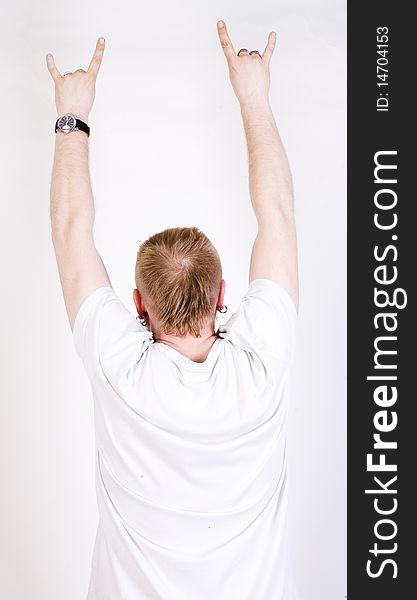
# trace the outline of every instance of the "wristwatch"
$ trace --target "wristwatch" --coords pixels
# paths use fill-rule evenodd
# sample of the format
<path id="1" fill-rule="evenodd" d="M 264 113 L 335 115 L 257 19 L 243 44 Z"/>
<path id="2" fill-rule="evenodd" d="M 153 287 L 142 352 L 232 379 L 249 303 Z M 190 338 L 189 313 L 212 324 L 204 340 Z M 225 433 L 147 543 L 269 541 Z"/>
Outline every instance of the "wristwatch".
<path id="1" fill-rule="evenodd" d="M 59 131 L 64 133 L 68 133 L 72 131 L 77 130 L 84 131 L 89 137 L 90 133 L 90 127 L 84 122 L 77 118 L 73 115 L 71 113 L 67 113 L 57 119 L 55 126 L 55 134 Z"/>

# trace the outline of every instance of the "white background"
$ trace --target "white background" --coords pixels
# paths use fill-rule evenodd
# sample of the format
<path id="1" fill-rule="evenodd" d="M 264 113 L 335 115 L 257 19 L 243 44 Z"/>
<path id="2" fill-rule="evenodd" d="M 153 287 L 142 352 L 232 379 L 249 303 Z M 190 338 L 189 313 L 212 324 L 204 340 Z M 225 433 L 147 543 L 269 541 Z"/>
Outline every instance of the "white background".
<path id="1" fill-rule="evenodd" d="M 295 186 L 299 252 L 300 302 L 297 355 L 294 367 L 289 437 L 290 479 L 290 526 L 295 572 L 301 600 L 337 600 L 346 597 L 345 513 L 346 265 L 346 176 L 345 0 L 245 0 L 198 2 L 98 1 L 16 0 L 1 5 L 0 45 L 1 59 L 1 270 L 2 274 L 0 460 L 1 475 L 0 514 L 0 597 L 9 600 L 84 600 L 89 577 L 91 555 L 97 521 L 94 481 L 93 407 L 88 380 L 73 347 L 50 237 L 49 192 L 56 115 L 52 81 L 45 65 L 45 54 L 51 51 L 61 72 L 87 67 L 98 35 L 106 37 L 107 45 L 91 117 L 91 171 L 96 207 L 95 239 L 116 291 L 134 313 L 133 296 L 136 250 L 145 237 L 166 227 L 198 225 L 211 239 L 221 254 L 229 312 L 218 322 L 223 322 L 234 310 L 247 287 L 250 253 L 256 230 L 247 187 L 247 156 L 239 109 L 228 78 L 226 63 L 217 39 L 216 20 L 225 19 L 235 46 L 263 50 L 269 31 L 277 30 L 278 42 L 271 64 L 271 103 L 291 164 Z"/>

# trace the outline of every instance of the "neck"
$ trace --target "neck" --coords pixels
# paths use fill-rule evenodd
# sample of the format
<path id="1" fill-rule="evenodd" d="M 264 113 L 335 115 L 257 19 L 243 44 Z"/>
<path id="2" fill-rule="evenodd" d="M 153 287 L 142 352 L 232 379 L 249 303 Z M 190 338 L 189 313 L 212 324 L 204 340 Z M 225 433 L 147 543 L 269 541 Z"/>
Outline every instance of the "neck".
<path id="1" fill-rule="evenodd" d="M 201 346 L 214 339 L 217 335 L 214 330 L 214 328 L 210 328 L 201 331 L 200 338 L 190 334 L 183 336 L 163 334 L 164 333 L 153 332 L 153 337 L 155 341 L 164 342 L 169 343 L 173 345 L 182 347 L 186 346 L 193 347 L 197 347 Z"/>
<path id="2" fill-rule="evenodd" d="M 197 353 L 201 351 L 209 350 L 211 346 L 218 337 L 214 329 L 214 325 L 208 326 L 201 331 L 201 336 L 197 337 L 189 333 L 186 335 L 181 337 L 177 335 L 169 335 L 161 333 L 157 331 L 153 331 L 153 338 L 155 342 L 160 342 L 165 343 L 180 351 L 191 354 Z"/>

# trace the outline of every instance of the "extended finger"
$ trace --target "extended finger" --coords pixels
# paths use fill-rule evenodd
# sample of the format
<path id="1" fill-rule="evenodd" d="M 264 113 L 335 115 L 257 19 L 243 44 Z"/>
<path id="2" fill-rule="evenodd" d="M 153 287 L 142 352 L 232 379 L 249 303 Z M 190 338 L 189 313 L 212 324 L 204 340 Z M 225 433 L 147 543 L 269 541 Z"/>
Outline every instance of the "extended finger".
<path id="1" fill-rule="evenodd" d="M 61 75 L 55 64 L 54 59 L 52 54 L 48 53 L 46 56 L 46 59 L 47 67 L 54 81 L 57 81 L 60 77 L 61 79 Z"/>
<path id="2" fill-rule="evenodd" d="M 269 62 L 274 50 L 276 42 L 276 34 L 275 32 L 271 32 L 268 37 L 268 40 L 266 46 L 262 55 L 262 58 L 268 62 Z"/>
<path id="3" fill-rule="evenodd" d="M 95 77 L 97 76 L 102 60 L 104 52 L 104 47 L 105 45 L 104 38 L 99 38 L 96 43 L 96 47 L 87 72 Z"/>
<path id="4" fill-rule="evenodd" d="M 222 20 L 217 23 L 218 28 L 218 32 L 222 48 L 228 62 L 236 57 L 236 53 L 227 31 L 226 25 Z"/>

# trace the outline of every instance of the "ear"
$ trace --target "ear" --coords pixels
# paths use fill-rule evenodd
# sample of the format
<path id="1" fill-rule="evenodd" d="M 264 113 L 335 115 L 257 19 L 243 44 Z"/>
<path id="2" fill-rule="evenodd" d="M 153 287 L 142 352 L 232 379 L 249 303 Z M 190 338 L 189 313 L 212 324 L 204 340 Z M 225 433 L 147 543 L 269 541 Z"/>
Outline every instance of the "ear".
<path id="1" fill-rule="evenodd" d="M 221 279 L 220 289 L 219 292 L 216 307 L 216 309 L 218 309 L 222 308 L 224 303 L 225 285 L 225 280 L 223 279 Z"/>
<path id="2" fill-rule="evenodd" d="M 139 315 L 143 315 L 144 313 L 144 307 L 143 300 L 141 296 L 139 291 L 135 288 L 133 291 L 133 299 L 137 310 Z"/>

